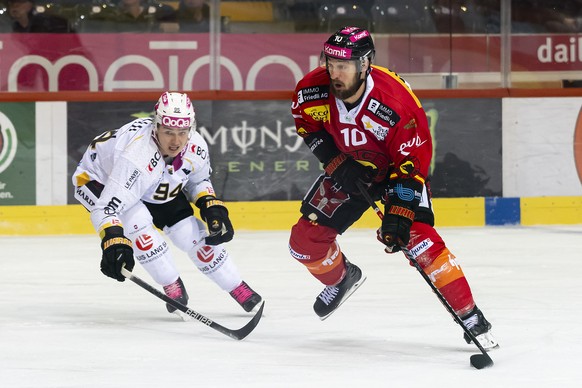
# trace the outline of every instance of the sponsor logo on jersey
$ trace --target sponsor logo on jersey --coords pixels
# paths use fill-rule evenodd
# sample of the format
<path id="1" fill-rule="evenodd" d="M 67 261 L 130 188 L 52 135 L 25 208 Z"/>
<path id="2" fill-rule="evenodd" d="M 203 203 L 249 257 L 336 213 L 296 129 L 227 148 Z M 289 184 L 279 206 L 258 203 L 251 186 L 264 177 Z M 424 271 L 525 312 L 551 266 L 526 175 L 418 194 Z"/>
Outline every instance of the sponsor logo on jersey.
<path id="1" fill-rule="evenodd" d="M 116 197 L 112 197 L 111 199 L 105 207 L 104 209 L 104 213 L 108 215 L 115 215 L 120 210 L 121 200 Z"/>
<path id="2" fill-rule="evenodd" d="M 208 156 L 208 153 L 206 149 L 197 145 L 193 144 L 192 143 L 191 149 L 190 149 L 192 153 L 201 158 L 202 160 L 206 160 Z"/>
<path id="3" fill-rule="evenodd" d="M 0 112 L 0 173 L 7 169 L 11 164 L 15 157 L 18 143 L 16 131 L 13 124 L 7 116 Z"/>
<path id="4" fill-rule="evenodd" d="M 88 194 L 87 195 L 81 187 L 77 187 L 76 192 L 79 197 L 80 197 L 91 207 L 95 205 L 95 202 L 90 198 Z"/>
<path id="5" fill-rule="evenodd" d="M 399 145 L 399 151 L 403 156 L 407 156 L 411 153 L 410 152 L 406 150 L 414 147 L 417 148 L 427 142 L 427 139 L 423 140 L 417 135 L 416 137 L 411 139 Z"/>
<path id="6" fill-rule="evenodd" d="M 149 173 L 153 172 L 153 171 L 158 164 L 161 159 L 161 157 L 160 153 L 156 151 L 156 152 L 152 158 L 151 158 L 149 163 L 147 167 L 146 166 L 146 171 L 151 172 Z"/>
<path id="7" fill-rule="evenodd" d="M 139 236 L 138 237 L 135 242 L 137 248 L 142 251 L 147 251 L 153 248 L 153 239 L 150 235 L 146 234 L 143 234 Z"/>
<path id="8" fill-rule="evenodd" d="M 317 106 L 311 107 L 304 109 L 304 112 L 316 121 L 329 121 L 329 105 L 319 105 Z"/>
<path id="9" fill-rule="evenodd" d="M 371 98 L 368 104 L 367 109 L 371 112 L 377 117 L 388 123 L 393 128 L 401 119 L 397 113 L 391 108 L 383 104 L 379 101 L 375 99 Z"/>
<path id="10" fill-rule="evenodd" d="M 415 259 L 417 257 L 426 251 L 432 246 L 434 245 L 434 244 L 430 238 L 428 238 L 413 246 L 410 250 L 411 254 Z"/>
<path id="11" fill-rule="evenodd" d="M 131 174 L 124 186 L 126 189 L 130 190 L 137 180 L 137 179 L 141 174 L 139 170 L 137 169 L 135 169 Z"/>
<path id="12" fill-rule="evenodd" d="M 297 94 L 297 100 L 298 104 L 302 104 L 306 102 L 317 100 L 326 99 L 329 97 L 329 86 L 317 86 L 301 89 Z"/>
<path id="13" fill-rule="evenodd" d="M 389 128 L 385 127 L 372 120 L 369 116 L 363 114 L 362 120 L 363 126 L 365 130 L 372 132 L 377 139 L 383 141 L 386 137 L 389 131 Z"/>

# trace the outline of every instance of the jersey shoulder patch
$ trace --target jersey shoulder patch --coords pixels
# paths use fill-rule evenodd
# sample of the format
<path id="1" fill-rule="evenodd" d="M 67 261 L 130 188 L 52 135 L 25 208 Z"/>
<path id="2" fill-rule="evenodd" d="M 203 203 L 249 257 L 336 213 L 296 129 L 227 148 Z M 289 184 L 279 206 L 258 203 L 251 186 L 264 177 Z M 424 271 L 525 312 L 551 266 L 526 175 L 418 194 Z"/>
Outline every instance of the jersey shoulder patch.
<path id="1" fill-rule="evenodd" d="M 312 86 L 299 89 L 297 92 L 297 101 L 299 105 L 301 105 L 306 102 L 314 101 L 319 100 L 327 100 L 329 97 L 329 85 L 315 85 L 317 86 Z"/>
<path id="2" fill-rule="evenodd" d="M 390 127 L 394 127 L 401 119 L 399 115 L 392 108 L 376 99 L 371 97 L 367 103 L 366 109 L 373 114 L 373 115 L 389 124 Z"/>
<path id="3" fill-rule="evenodd" d="M 317 68 L 316 69 L 307 74 L 298 84 L 296 89 L 297 101 L 299 105 L 313 101 L 321 100 L 325 100 L 329 98 L 329 78 L 324 68 Z"/>

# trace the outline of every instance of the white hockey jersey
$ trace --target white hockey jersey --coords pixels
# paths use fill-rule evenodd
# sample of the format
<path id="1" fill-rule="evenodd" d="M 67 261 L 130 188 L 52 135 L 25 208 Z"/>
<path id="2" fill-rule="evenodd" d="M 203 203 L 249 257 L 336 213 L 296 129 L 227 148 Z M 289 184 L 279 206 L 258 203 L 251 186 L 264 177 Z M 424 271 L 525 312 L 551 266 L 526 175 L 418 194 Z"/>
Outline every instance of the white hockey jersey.
<path id="1" fill-rule="evenodd" d="M 74 186 L 79 187 L 93 180 L 104 185 L 103 191 L 91 211 L 91 220 L 97 232 L 101 232 L 105 228 L 112 225 L 121 225 L 119 215 L 140 201 L 155 203 L 170 202 L 182 189 L 191 203 L 205 195 L 215 195 L 210 179 L 211 169 L 207 144 L 199 133 L 193 131 L 190 139 L 183 151 L 168 164 L 164 160 L 152 135 L 155 124 L 151 118 L 135 120 L 116 130 L 103 133 L 94 139 L 83 156 L 72 178 Z"/>

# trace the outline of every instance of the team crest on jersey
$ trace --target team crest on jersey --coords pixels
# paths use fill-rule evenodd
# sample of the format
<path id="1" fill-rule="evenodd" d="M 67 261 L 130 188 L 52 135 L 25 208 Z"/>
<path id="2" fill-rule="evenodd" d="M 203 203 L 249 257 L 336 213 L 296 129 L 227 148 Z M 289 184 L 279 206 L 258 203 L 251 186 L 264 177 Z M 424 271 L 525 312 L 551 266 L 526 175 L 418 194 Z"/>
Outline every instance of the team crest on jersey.
<path id="1" fill-rule="evenodd" d="M 313 86 L 315 87 L 304 88 L 298 91 L 297 96 L 297 102 L 300 104 L 311 101 L 325 99 L 329 98 L 329 86 Z"/>
<path id="2" fill-rule="evenodd" d="M 316 121 L 329 121 L 329 105 L 325 104 L 327 105 L 320 105 L 304 109 L 304 112 Z"/>
<path id="3" fill-rule="evenodd" d="M 362 119 L 362 123 L 365 130 L 372 132 L 377 139 L 383 141 L 386 137 L 390 128 L 384 127 L 373 120 L 367 115 L 363 115 Z"/>
<path id="4" fill-rule="evenodd" d="M 390 127 L 394 127 L 401 119 L 399 115 L 391 108 L 388 106 L 383 104 L 379 101 L 375 99 L 371 98 L 367 106 L 367 110 L 373 113 L 377 117 L 388 123 Z"/>

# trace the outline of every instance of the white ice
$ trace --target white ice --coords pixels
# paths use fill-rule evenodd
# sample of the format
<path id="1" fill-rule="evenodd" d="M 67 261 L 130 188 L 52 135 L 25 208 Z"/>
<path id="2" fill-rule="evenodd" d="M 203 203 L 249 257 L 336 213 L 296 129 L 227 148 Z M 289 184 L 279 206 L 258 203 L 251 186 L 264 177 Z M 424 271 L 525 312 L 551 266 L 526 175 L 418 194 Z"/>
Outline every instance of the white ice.
<path id="1" fill-rule="evenodd" d="M 121 284 L 102 275 L 98 269 L 101 254 L 97 236 L 0 237 L 0 387 L 332 387 L 421 387 L 425 388 L 578 387 L 582 381 L 582 284 L 580 280 L 582 255 L 582 226 L 441 228 L 441 233 L 462 264 L 477 303 L 491 322 L 501 347 L 489 353 L 496 365 L 479 371 L 469 366 L 470 355 L 479 353 L 477 348 L 464 342 L 461 331 L 417 272 L 401 254 L 385 255 L 372 230 L 349 230 L 339 239 L 345 254 L 367 274 L 368 280 L 335 314 L 320 322 L 311 307 L 322 286 L 298 263 L 291 259 L 287 250 L 288 232 L 261 232 L 239 231 L 228 247 L 246 281 L 266 298 L 264 317 L 254 331 L 243 341 L 234 340 L 194 320 L 186 322 L 166 312 L 163 302 L 128 280 Z M 251 318 L 225 293 L 198 272 L 184 255 L 174 249 L 177 264 L 191 298 L 190 307 L 230 329 L 241 327 Z M 134 272 L 151 284 L 155 284 L 139 265 Z"/>

